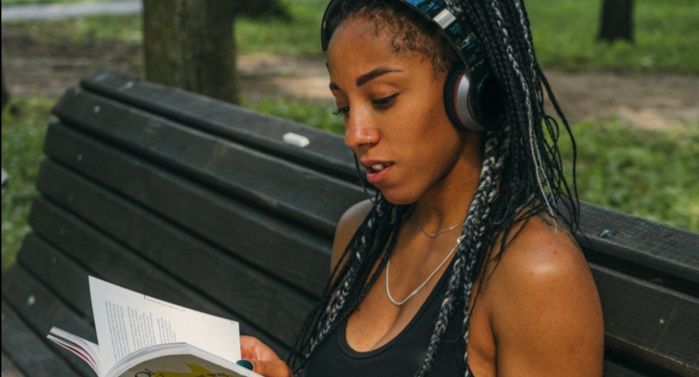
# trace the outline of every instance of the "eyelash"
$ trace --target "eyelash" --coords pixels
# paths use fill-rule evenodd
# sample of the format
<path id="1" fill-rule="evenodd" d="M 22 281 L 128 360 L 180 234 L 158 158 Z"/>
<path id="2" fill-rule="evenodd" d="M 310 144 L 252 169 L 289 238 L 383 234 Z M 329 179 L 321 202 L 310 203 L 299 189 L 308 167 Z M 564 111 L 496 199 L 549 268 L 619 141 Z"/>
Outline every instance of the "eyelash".
<path id="1" fill-rule="evenodd" d="M 372 101 L 372 104 L 377 107 L 382 109 L 388 107 L 392 105 L 399 93 L 395 93 L 386 97 L 380 98 Z"/>
<path id="2" fill-rule="evenodd" d="M 349 106 L 347 106 L 345 107 L 339 108 L 334 111 L 333 112 L 334 115 L 340 115 L 340 114 L 344 115 L 348 113 L 349 111 Z"/>
<path id="3" fill-rule="evenodd" d="M 387 108 L 394 103 L 395 99 L 400 93 L 396 93 L 385 97 L 383 97 L 372 101 L 372 105 L 380 109 L 384 109 Z M 341 115 L 339 114 L 346 115 L 349 111 L 349 106 L 345 106 L 337 109 L 332 113 L 335 115 Z"/>

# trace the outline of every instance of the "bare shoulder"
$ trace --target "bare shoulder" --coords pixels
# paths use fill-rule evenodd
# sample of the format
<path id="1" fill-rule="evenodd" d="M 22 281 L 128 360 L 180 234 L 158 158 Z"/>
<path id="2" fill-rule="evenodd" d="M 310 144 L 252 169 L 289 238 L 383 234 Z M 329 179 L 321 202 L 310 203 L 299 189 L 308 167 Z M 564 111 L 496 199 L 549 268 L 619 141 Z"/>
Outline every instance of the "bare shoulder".
<path id="1" fill-rule="evenodd" d="M 339 219 L 336 228 L 333 242 L 331 258 L 331 271 L 336 266 L 352 237 L 370 211 L 372 207 L 371 201 L 367 199 L 359 202 L 348 208 Z"/>
<path id="2" fill-rule="evenodd" d="M 508 279 L 563 279 L 568 280 L 572 277 L 590 276 L 589 268 L 582 252 L 566 229 L 552 225 L 538 217 L 533 217 L 518 228 L 513 229 L 511 236 L 517 235 L 507 246 L 497 269 L 500 270 L 500 275 Z"/>
<path id="3" fill-rule="evenodd" d="M 518 235 L 506 248 L 499 263 L 487 283 L 487 298 L 491 321 L 491 328 L 501 351 L 506 351 L 507 356 L 498 361 L 499 376 L 519 375 L 514 371 L 523 369 L 544 374 L 531 373 L 537 375 L 600 376 L 603 354 L 603 324 L 601 306 L 593 278 L 583 254 L 566 230 L 554 227 L 539 218 L 532 218 L 523 225 Z"/>
<path id="4" fill-rule="evenodd" d="M 500 261 L 489 280 L 488 286 L 494 293 L 513 297 L 494 303 L 501 308 L 512 305 L 514 297 L 525 297 L 529 300 L 553 301 L 563 299 L 574 292 L 581 292 L 596 297 L 597 293 L 589 267 L 583 254 L 567 230 L 553 226 L 538 217 L 530 218 L 520 229 L 513 229 L 513 235 L 519 230 L 514 239 L 507 245 Z"/>

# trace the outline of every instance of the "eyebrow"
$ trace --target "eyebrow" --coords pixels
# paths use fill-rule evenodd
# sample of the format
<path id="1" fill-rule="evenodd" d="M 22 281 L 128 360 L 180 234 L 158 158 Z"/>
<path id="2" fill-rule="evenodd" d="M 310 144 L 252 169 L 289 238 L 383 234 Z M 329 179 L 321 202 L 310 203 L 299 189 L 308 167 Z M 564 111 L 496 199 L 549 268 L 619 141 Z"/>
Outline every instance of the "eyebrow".
<path id="1" fill-rule="evenodd" d="M 382 66 L 375 69 L 358 77 L 356 81 L 357 88 L 376 78 L 385 74 L 395 72 L 402 72 L 402 70 L 396 68 L 386 67 Z M 332 81 L 329 85 L 331 90 L 340 90 L 339 86 Z"/>
<path id="2" fill-rule="evenodd" d="M 356 83 L 357 87 L 361 86 L 365 84 L 373 79 L 388 73 L 395 72 L 399 72 L 402 70 L 388 67 L 379 67 L 357 78 Z"/>

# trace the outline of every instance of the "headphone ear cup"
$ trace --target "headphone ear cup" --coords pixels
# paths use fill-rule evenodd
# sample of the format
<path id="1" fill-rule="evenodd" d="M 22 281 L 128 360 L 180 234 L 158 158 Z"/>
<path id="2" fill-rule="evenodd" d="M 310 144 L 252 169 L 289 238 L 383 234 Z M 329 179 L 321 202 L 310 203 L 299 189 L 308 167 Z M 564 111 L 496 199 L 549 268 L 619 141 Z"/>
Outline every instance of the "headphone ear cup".
<path id="1" fill-rule="evenodd" d="M 482 128 L 471 115 L 471 84 L 464 65 L 459 64 L 448 73 L 444 89 L 444 99 L 446 112 L 451 122 L 458 128 L 476 131 L 482 131 Z"/>
<path id="2" fill-rule="evenodd" d="M 479 129 L 494 131 L 501 127 L 504 120 L 504 96 L 498 83 L 492 74 L 487 73 L 473 78 L 471 87 L 468 94 L 468 99 L 469 111 L 473 118 L 478 120 Z"/>
<path id="3" fill-rule="evenodd" d="M 445 108 L 448 116 L 452 123 L 459 128 L 481 132 L 487 130 L 493 131 L 499 128 L 503 122 L 504 112 L 504 101 L 503 94 L 497 81 L 492 74 L 478 70 L 470 77 L 463 64 L 459 64 L 449 72 L 445 83 L 444 94 Z"/>

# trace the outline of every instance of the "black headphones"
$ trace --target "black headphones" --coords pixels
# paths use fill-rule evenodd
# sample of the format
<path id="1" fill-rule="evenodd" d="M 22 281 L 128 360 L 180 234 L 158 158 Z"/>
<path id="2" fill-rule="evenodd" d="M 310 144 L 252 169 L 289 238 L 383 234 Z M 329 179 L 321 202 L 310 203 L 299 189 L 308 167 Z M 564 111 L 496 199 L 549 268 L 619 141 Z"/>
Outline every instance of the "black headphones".
<path id="1" fill-rule="evenodd" d="M 446 111 L 450 120 L 459 127 L 476 131 L 493 131 L 501 128 L 504 116 L 503 95 L 499 86 L 488 64 L 480 43 L 471 29 L 463 19 L 459 19 L 446 5 L 444 0 L 399 0 L 404 4 L 415 10 L 421 15 L 439 26 L 443 35 L 460 57 L 461 62 L 449 72 L 444 89 L 444 99 Z M 340 1 L 331 0 L 326 9 L 323 17 L 321 29 L 322 50 L 326 52 L 331 35 L 326 23 L 337 10 Z"/>

